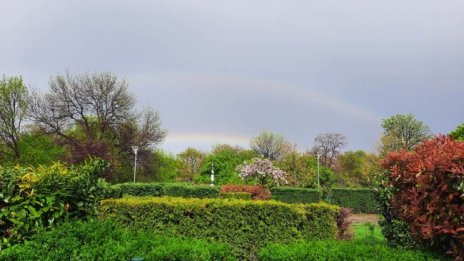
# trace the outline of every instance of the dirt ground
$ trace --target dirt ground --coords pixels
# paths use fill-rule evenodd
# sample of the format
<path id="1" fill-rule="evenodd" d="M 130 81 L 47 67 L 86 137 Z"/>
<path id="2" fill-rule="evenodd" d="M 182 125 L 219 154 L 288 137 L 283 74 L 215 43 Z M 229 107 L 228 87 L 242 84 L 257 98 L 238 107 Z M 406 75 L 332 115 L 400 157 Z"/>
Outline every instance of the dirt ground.
<path id="1" fill-rule="evenodd" d="M 354 214 L 348 219 L 350 220 L 354 223 L 364 223 L 368 222 L 372 223 L 377 224 L 379 220 L 379 216 L 375 214 Z"/>

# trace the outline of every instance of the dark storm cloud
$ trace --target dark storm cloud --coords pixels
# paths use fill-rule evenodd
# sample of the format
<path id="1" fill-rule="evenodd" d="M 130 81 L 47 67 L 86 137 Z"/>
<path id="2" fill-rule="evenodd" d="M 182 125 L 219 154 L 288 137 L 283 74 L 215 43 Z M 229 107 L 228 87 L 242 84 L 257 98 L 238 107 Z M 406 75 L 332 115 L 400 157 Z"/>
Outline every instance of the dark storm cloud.
<path id="1" fill-rule="evenodd" d="M 46 89 L 50 75 L 64 72 L 111 71 L 127 79 L 142 105 L 151 105 L 160 111 L 165 126 L 171 132 L 164 147 L 177 151 L 190 144 L 206 148 L 213 142 L 235 142 L 246 145 L 246 137 L 254 136 L 265 128 L 284 134 L 287 138 L 298 143 L 301 149 L 311 146 L 313 138 L 320 132 L 341 132 L 348 136 L 350 149 L 372 149 L 379 136 L 381 119 L 397 113 L 412 113 L 431 127 L 434 132 L 446 133 L 464 121 L 461 98 L 464 94 L 464 21 L 462 1 L 329 1 L 97 1 L 4 1 L 0 2 L 0 74 L 24 76 L 26 82 L 37 88 Z M 193 140 L 189 142 L 185 137 L 190 135 Z"/>

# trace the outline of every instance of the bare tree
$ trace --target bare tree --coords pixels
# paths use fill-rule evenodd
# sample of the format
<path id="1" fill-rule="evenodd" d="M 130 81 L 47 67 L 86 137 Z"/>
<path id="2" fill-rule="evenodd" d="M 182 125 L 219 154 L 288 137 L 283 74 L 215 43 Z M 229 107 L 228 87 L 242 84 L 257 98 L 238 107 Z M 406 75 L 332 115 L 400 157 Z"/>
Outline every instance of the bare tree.
<path id="1" fill-rule="evenodd" d="M 13 151 L 15 158 L 20 158 L 20 133 L 22 129 L 22 124 L 27 115 L 28 104 L 27 103 L 28 91 L 26 86 L 25 86 L 21 77 L 8 77 L 4 76 L 2 80 L 0 80 L 0 139 L 7 147 Z"/>
<path id="2" fill-rule="evenodd" d="M 342 148 L 343 148 L 347 145 L 347 141 L 346 137 L 342 134 L 336 133 L 326 133 L 322 134 L 319 134 L 315 139 L 313 150 L 315 152 L 320 153 L 321 157 L 321 163 L 325 166 L 332 167 L 337 156 Z"/>
<path id="3" fill-rule="evenodd" d="M 63 75 L 58 75 L 50 80 L 50 92 L 43 95 L 36 93 L 30 101 L 30 116 L 46 133 L 50 133 L 60 136 L 66 143 L 81 149 L 76 145 L 82 144 L 82 135 L 74 135 L 70 130 L 78 130 L 83 133 L 86 144 L 90 147 L 103 141 L 112 146 L 116 145 L 124 151 L 130 153 L 130 146 L 136 144 L 140 146 L 141 150 L 162 141 L 166 135 L 166 131 L 162 129 L 158 112 L 150 108 L 145 109 L 142 113 L 135 112 L 135 98 L 128 91 L 128 85 L 126 81 L 120 80 L 114 75 L 110 73 L 104 73 L 86 74 L 74 76 L 67 73 Z"/>
<path id="4" fill-rule="evenodd" d="M 273 133 L 264 129 L 257 137 L 252 138 L 250 145 L 253 150 L 261 155 L 265 158 L 273 160 L 277 159 L 283 154 L 285 149 L 289 147 L 287 142 L 282 135 Z"/>

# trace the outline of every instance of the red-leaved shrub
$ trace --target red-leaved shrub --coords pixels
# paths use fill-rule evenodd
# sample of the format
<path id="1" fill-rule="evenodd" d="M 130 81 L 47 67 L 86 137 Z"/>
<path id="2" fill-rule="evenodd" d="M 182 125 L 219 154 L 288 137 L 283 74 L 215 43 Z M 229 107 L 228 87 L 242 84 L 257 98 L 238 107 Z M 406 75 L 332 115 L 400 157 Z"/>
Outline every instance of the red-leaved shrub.
<path id="1" fill-rule="evenodd" d="M 353 234 L 351 230 L 350 231 L 350 226 L 352 222 L 349 218 L 350 217 L 351 217 L 353 213 L 351 208 L 340 208 L 340 210 L 337 216 L 336 223 L 337 221 L 338 233 L 338 239 L 341 240 L 350 240 L 353 238 Z"/>
<path id="2" fill-rule="evenodd" d="M 246 192 L 251 194 L 251 198 L 254 200 L 263 200 L 270 199 L 271 197 L 271 193 L 269 189 L 265 188 L 261 185 L 222 185 L 221 188 L 220 193 L 241 192 Z"/>
<path id="3" fill-rule="evenodd" d="M 411 234 L 416 241 L 425 246 L 453 256 L 457 260 L 464 260 L 464 142 L 454 141 L 447 136 L 439 136 L 431 140 L 425 141 L 419 145 L 412 152 L 402 151 L 390 153 L 382 163 L 385 168 L 390 170 L 389 182 L 396 190 L 390 202 L 395 216 L 408 224 Z"/>

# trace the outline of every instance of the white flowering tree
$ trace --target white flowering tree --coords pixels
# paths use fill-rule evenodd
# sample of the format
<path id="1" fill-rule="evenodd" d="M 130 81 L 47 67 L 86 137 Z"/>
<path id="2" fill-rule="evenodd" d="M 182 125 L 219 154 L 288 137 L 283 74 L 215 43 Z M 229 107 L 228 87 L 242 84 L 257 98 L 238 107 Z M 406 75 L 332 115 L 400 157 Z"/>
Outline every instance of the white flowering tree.
<path id="1" fill-rule="evenodd" d="M 251 163 L 239 165 L 236 170 L 239 172 L 239 176 L 243 179 L 251 179 L 256 178 L 261 185 L 271 185 L 271 182 L 273 182 L 278 186 L 281 184 L 287 184 L 286 173 L 278 168 L 273 166 L 271 160 L 266 159 L 253 158 Z"/>

